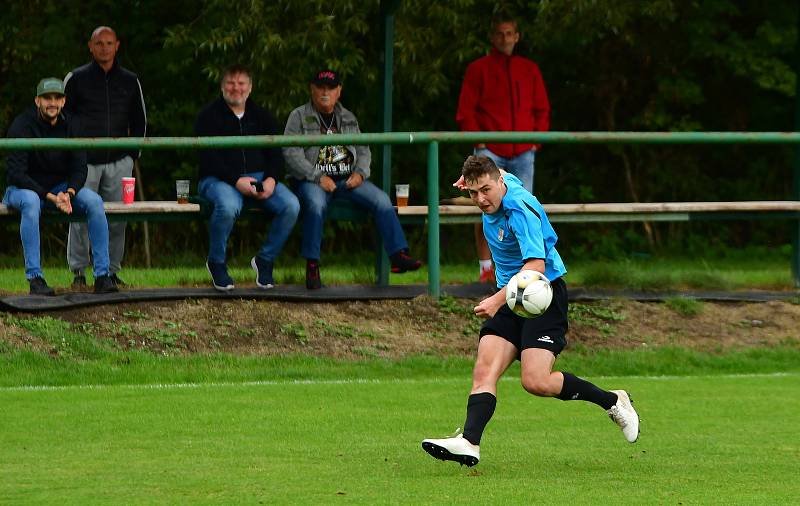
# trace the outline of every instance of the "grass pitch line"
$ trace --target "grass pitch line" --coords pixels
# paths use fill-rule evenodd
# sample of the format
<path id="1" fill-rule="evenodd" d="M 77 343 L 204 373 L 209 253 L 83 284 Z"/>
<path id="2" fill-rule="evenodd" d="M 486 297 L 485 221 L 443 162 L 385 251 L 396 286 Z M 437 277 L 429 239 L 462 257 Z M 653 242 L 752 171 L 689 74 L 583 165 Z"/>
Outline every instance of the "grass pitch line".
<path id="1" fill-rule="evenodd" d="M 0 392 L 46 392 L 53 391 L 123 389 L 140 390 L 157 390 L 244 387 L 275 386 L 334 385 L 402 384 L 453 383 L 469 383 L 469 377 L 446 377 L 415 379 L 411 378 L 395 379 L 335 379 L 327 380 L 315 379 L 293 380 L 270 380 L 231 382 L 183 383 L 126 384 L 64 385 L 51 386 L 47 385 L 35 385 L 0 387 Z M 735 379 L 752 378 L 795 377 L 800 376 L 800 372 L 777 372 L 769 373 L 716 374 L 706 375 L 672 375 L 650 376 L 639 375 L 629 376 L 591 376 L 593 380 L 629 379 L 644 380 L 669 381 L 688 379 L 703 379 L 724 378 Z M 520 380 L 514 376 L 506 376 L 499 380 L 505 382 Z"/>

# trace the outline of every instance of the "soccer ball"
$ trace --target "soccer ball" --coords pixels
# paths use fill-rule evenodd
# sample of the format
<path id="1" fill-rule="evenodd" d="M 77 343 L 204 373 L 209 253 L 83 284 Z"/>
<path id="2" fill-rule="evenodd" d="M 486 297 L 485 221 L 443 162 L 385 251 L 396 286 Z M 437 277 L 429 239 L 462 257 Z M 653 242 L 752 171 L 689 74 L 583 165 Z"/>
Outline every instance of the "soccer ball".
<path id="1" fill-rule="evenodd" d="M 506 287 L 506 303 L 513 312 L 523 317 L 530 318 L 539 316 L 547 310 L 552 300 L 552 288 L 548 279 L 541 272 L 530 270 L 524 270 L 513 276 Z"/>

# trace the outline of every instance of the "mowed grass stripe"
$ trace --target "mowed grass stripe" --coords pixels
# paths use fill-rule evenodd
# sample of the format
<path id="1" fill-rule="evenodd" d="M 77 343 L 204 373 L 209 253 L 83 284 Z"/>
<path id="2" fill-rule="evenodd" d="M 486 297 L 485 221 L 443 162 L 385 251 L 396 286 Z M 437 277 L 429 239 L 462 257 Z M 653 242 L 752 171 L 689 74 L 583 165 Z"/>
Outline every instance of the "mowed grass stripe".
<path id="1" fill-rule="evenodd" d="M 24 504 L 173 503 L 210 504 L 488 504 L 546 503 L 551 504 L 788 504 L 800 496 L 795 466 L 800 454 L 796 433 L 800 408 L 798 374 L 660 378 L 612 377 L 596 378 L 602 387 L 630 389 L 643 418 L 641 442 L 630 446 L 600 408 L 586 403 L 533 398 L 510 379 L 500 383 L 498 408 L 482 442 L 482 462 L 473 470 L 431 459 L 419 446 L 421 438 L 447 434 L 462 422 L 470 378 L 437 380 L 293 383 L 217 385 L 212 388 L 80 388 L 0 391 L 0 503 Z"/>
<path id="2" fill-rule="evenodd" d="M 436 379 L 444 377 L 465 378 L 471 373 L 474 357 L 413 356 L 395 360 L 377 358 L 353 361 L 300 355 L 278 356 L 237 356 L 224 354 L 163 356 L 140 352 L 95 349 L 91 352 L 54 357 L 40 351 L 16 350 L 0 354 L 0 387 L 92 385 L 177 384 L 215 383 L 230 384 L 265 381 L 286 382 L 300 380 L 401 379 Z M 716 375 L 750 373 L 800 372 L 800 348 L 794 340 L 784 345 L 736 350 L 721 353 L 703 352 L 674 347 L 628 350 L 590 349 L 578 346 L 559 357 L 557 364 L 559 368 L 590 377 Z"/>
<path id="3" fill-rule="evenodd" d="M 469 381 L 469 377 L 445 377 L 418 379 L 413 378 L 375 379 L 365 379 L 361 378 L 345 379 L 264 380 L 260 381 L 189 383 L 126 384 L 63 385 L 59 386 L 43 385 L 33 385 L 9 387 L 0 387 L 0 391 L 59 391 L 75 389 L 87 389 L 92 390 L 112 388 L 137 389 L 179 389 L 224 388 L 237 386 L 246 387 L 270 386 L 281 385 L 285 386 L 306 385 L 347 385 L 393 383 L 423 384 L 449 382 L 458 383 Z M 666 381 L 691 378 L 753 378 L 795 376 L 800 376 L 800 373 L 784 372 L 776 373 L 756 373 L 705 375 L 672 375 L 650 376 L 594 376 L 591 380 L 626 379 L 649 379 Z M 519 381 L 512 368 L 510 373 L 505 375 L 500 381 Z"/>

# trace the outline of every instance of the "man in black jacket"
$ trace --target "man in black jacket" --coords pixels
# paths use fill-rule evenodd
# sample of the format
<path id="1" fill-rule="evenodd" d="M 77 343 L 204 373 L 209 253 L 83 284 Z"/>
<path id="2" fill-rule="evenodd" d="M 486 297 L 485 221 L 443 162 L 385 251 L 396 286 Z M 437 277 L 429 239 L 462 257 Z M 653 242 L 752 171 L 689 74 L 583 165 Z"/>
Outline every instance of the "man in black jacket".
<path id="1" fill-rule="evenodd" d="M 83 137 L 144 137 L 146 132 L 146 117 L 144 101 L 140 83 L 135 74 L 120 66 L 116 58 L 120 43 L 113 29 L 106 26 L 101 26 L 95 29 L 88 44 L 93 61 L 70 72 L 65 78 L 66 112 L 80 117 Z M 107 202 L 122 201 L 122 178 L 132 176 L 134 160 L 139 157 L 139 150 L 90 150 L 87 155 L 88 167 L 86 187 L 96 192 Z M 89 264 L 89 251 L 85 224 L 74 223 L 70 225 L 67 257 L 69 266 L 75 276 L 73 286 L 86 285 L 84 270 Z M 124 254 L 126 221 L 109 224 L 109 247 L 111 278 L 118 284 L 123 284 L 117 274 L 121 269 L 121 264 Z"/>
<path id="2" fill-rule="evenodd" d="M 95 292 L 105 293 L 118 291 L 109 275 L 108 226 L 101 198 L 93 191 L 84 187 L 87 171 L 85 152 L 76 150 L 39 150 L 35 151 L 10 151 L 7 158 L 7 187 L 3 200 L 4 204 L 20 211 L 20 230 L 27 278 L 30 284 L 30 293 L 36 295 L 54 295 L 54 290 L 47 285 L 41 268 L 39 222 L 41 211 L 46 208 L 55 209 L 66 214 L 76 213 L 87 217 L 94 264 Z M 8 138 L 59 138 L 74 137 L 77 130 L 76 121 L 68 121 L 62 111 L 65 101 L 63 82 L 56 78 L 45 78 L 38 83 L 35 105 L 15 118 L 8 131 Z"/>
<path id="3" fill-rule="evenodd" d="M 228 274 L 226 262 L 226 248 L 229 235 L 244 205 L 261 207 L 274 216 L 268 235 L 257 254 L 251 259 L 251 267 L 255 270 L 257 286 L 266 289 L 274 287 L 273 266 L 297 219 L 300 207 L 297 198 L 284 184 L 278 182 L 283 168 L 283 160 L 280 148 L 235 148 L 231 149 L 208 149 L 200 152 L 200 178 L 198 188 L 200 195 L 212 202 L 214 207 L 209 223 L 209 249 L 207 264 L 214 288 L 221 291 L 234 289 L 234 281 Z M 201 110 L 195 124 L 196 136 L 278 135 L 279 131 L 273 116 L 248 98 L 252 88 L 251 72 L 243 66 L 235 65 L 224 70 L 221 82 L 221 96 Z"/>

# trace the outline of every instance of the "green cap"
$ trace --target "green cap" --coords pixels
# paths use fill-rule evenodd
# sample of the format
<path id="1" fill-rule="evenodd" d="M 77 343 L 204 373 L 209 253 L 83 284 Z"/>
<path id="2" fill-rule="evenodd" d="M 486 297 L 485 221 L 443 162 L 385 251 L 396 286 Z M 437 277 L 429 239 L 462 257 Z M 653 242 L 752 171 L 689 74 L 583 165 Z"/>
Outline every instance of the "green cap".
<path id="1" fill-rule="evenodd" d="M 57 94 L 64 95 L 64 85 L 61 79 L 50 77 L 49 78 L 45 78 L 40 81 L 37 86 L 36 95 L 37 97 L 46 94 Z"/>

